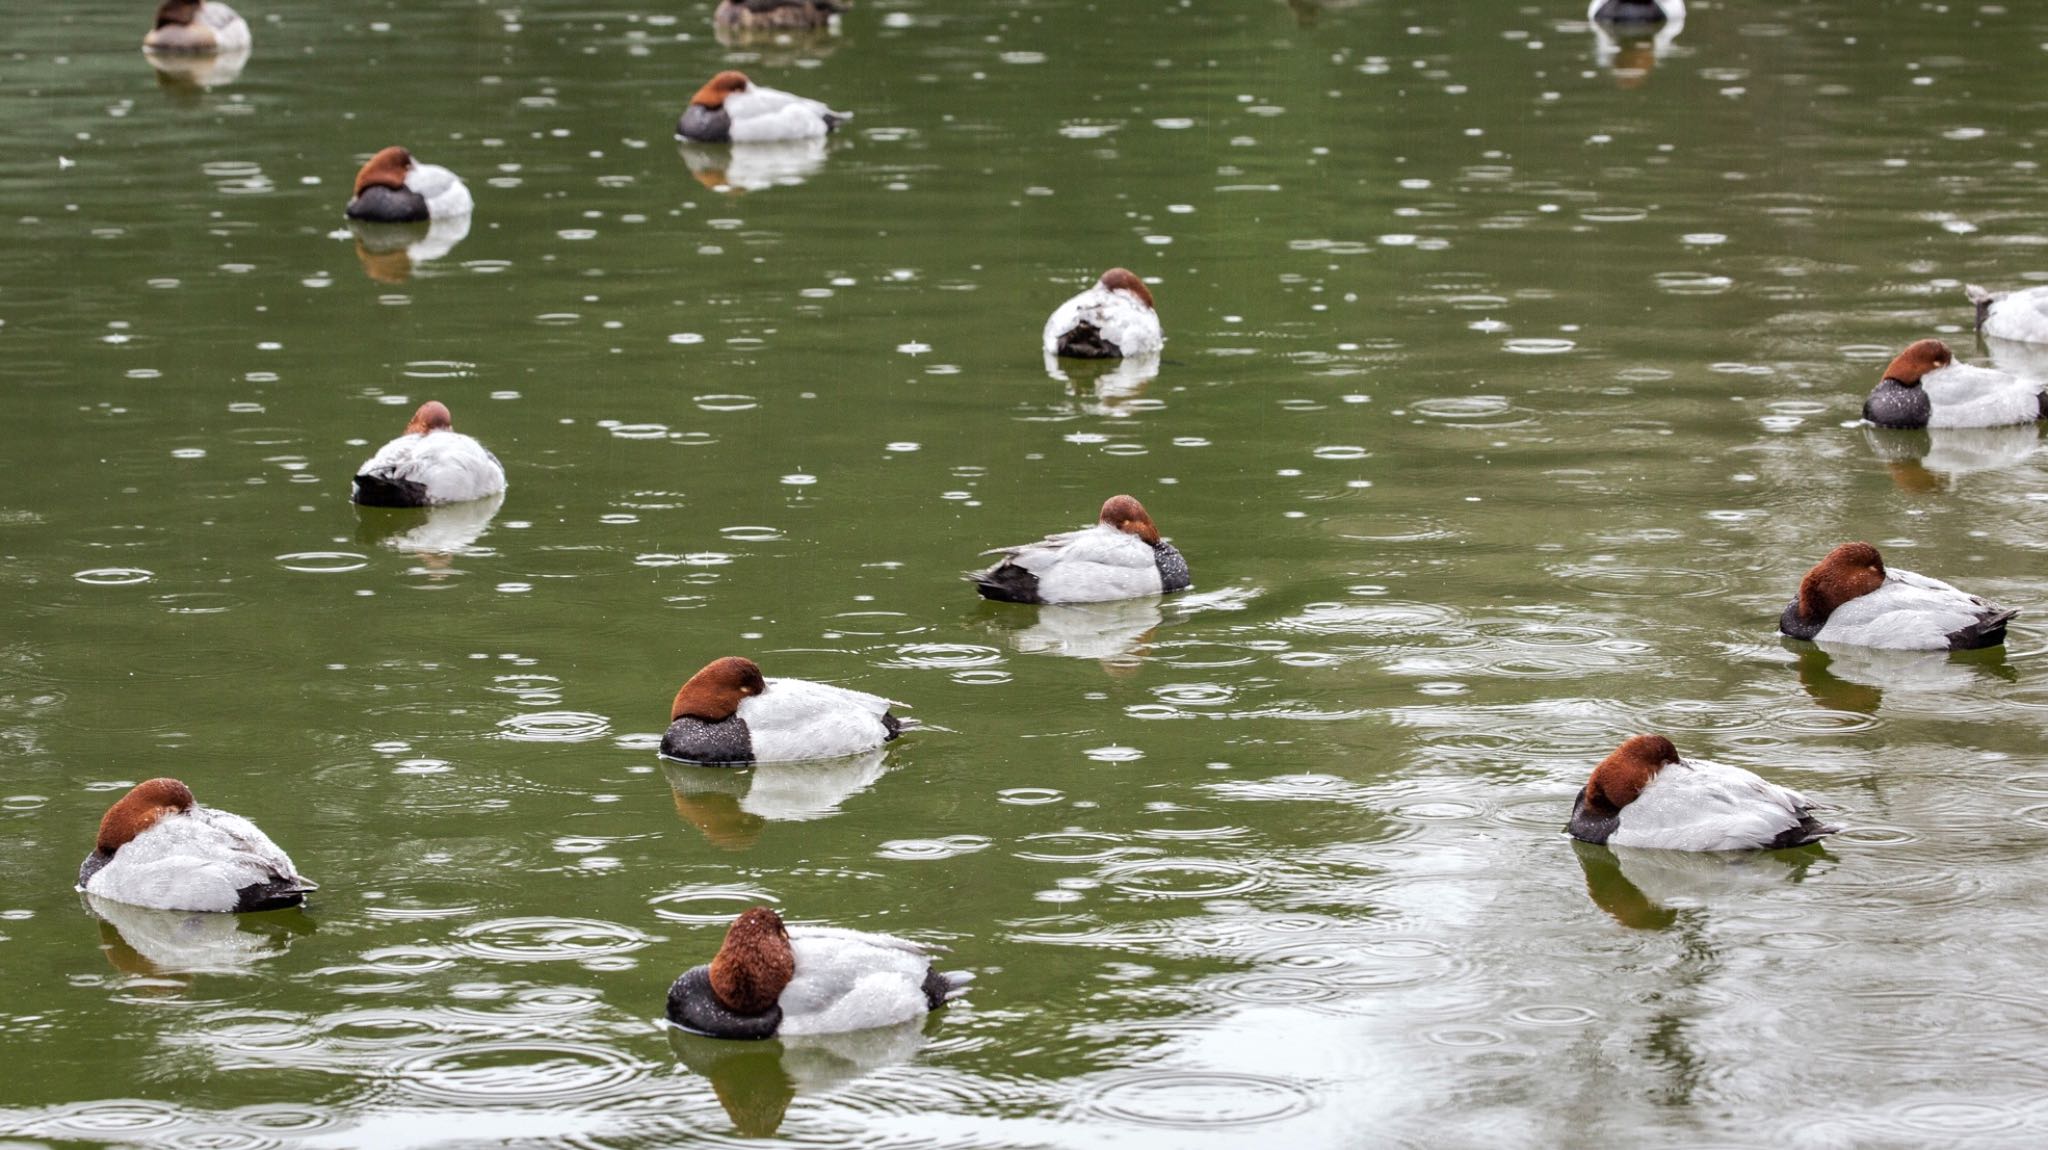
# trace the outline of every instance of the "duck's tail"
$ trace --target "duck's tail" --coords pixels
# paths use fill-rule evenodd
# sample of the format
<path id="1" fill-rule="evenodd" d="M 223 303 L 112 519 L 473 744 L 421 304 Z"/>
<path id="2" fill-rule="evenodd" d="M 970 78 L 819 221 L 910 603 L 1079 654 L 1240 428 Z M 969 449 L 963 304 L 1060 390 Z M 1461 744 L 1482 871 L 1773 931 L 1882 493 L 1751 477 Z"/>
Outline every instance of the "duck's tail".
<path id="1" fill-rule="evenodd" d="M 1800 811 L 1800 820 L 1798 824 L 1783 831 L 1769 844 L 1769 849 L 1782 849 L 1807 845 L 1817 842 L 1823 837 L 1840 832 L 1842 828 L 1838 825 L 1821 822 L 1809 809 Z"/>
<path id="2" fill-rule="evenodd" d="M 981 597 L 993 600 L 1023 603 L 1039 603 L 1038 578 L 1034 573 L 1009 562 L 1003 562 L 981 571 L 964 572 L 963 576 L 976 584 Z"/>
<path id="3" fill-rule="evenodd" d="M 393 507 L 422 507 L 428 504 L 426 486 L 416 481 L 395 478 L 390 476 L 364 473 L 354 476 L 353 501 L 362 506 Z"/>
<path id="4" fill-rule="evenodd" d="M 922 988 L 930 1009 L 936 1010 L 963 993 L 976 976 L 967 971 L 940 971 L 935 966 L 928 969 Z"/>
<path id="5" fill-rule="evenodd" d="M 1948 634 L 1949 649 L 1953 651 L 1970 650 L 1996 646 L 2005 642 L 2008 622 L 2019 613 L 2017 609 L 2005 609 L 1983 616 L 1974 622 Z"/>
<path id="6" fill-rule="evenodd" d="M 1978 285 L 1966 284 L 1964 289 L 1975 308 L 1975 327 L 1981 333 L 1991 308 L 2000 296 Z"/>

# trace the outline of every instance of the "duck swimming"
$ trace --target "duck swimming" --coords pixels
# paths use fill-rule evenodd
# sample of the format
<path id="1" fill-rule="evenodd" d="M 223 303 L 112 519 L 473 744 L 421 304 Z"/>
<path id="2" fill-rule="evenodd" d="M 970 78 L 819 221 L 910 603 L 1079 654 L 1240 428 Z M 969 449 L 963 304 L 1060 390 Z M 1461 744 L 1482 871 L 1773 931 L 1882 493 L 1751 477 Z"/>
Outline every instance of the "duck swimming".
<path id="1" fill-rule="evenodd" d="M 678 137 L 707 143 L 739 143 L 793 140 L 823 137 L 852 115 L 832 110 L 820 101 L 753 84 L 745 74 L 730 70 L 718 73 L 700 88 L 677 123 Z"/>
<path id="2" fill-rule="evenodd" d="M 344 213 L 348 219 L 384 223 L 414 223 L 468 215 L 475 205 L 467 186 L 449 169 L 436 165 L 418 163 L 407 148 L 395 146 L 379 150 L 360 169 Z"/>
<path id="3" fill-rule="evenodd" d="M 787 928 L 776 910 L 757 906 L 742 913 L 732 924 L 711 963 L 689 969 L 675 980 L 667 995 L 666 1016 L 679 1027 L 718 1038 L 751 1039 L 854 1031 L 900 1023 L 941 1007 L 972 981 L 970 973 L 938 971 L 925 947 L 899 937 L 826 927 Z"/>
<path id="4" fill-rule="evenodd" d="M 1000 554 L 1005 558 L 990 568 L 966 574 L 984 598 L 1021 603 L 1081 603 L 1133 598 L 1177 592 L 1192 586 L 1188 563 L 1177 549 L 1163 540 L 1148 513 L 1134 497 L 1119 494 L 1104 502 L 1095 526 L 1049 536 L 1037 543 L 994 549 L 983 554 Z"/>
<path id="5" fill-rule="evenodd" d="M 246 818 L 198 804 L 189 786 L 173 778 L 155 778 L 137 785 L 109 808 L 101 820 L 95 846 L 78 869 L 77 888 L 87 894 L 125 904 L 166 910 L 211 912 L 253 912 L 300 905 L 316 885 L 299 874 L 288 856 Z"/>
<path id="6" fill-rule="evenodd" d="M 671 722 L 661 742 L 661 754 L 673 759 L 714 766 L 844 757 L 872 750 L 899 736 L 906 724 L 891 713 L 892 700 L 855 690 L 797 679 L 766 679 L 753 660 L 728 656 L 709 663 L 682 686 L 672 703 Z"/>
<path id="7" fill-rule="evenodd" d="M 1830 644 L 1900 650 L 1964 650 L 1998 646 L 2005 641 L 2008 623 L 2019 611 L 2003 609 L 1941 581 L 1885 565 L 1877 549 L 1865 542 L 1851 542 L 1837 546 L 1802 578 L 1796 598 L 1785 608 L 1778 625 L 1779 631 L 1792 638 Z"/>
<path id="8" fill-rule="evenodd" d="M 1908 346 L 1888 366 L 1882 379 L 1866 400 L 1862 416 L 1876 426 L 1901 429 L 1998 427 L 2035 422 L 2048 416 L 2048 395 L 2043 392 L 2043 383 L 1992 369 L 1957 363 L 1948 345 L 1937 339 L 1923 339 Z"/>
<path id="9" fill-rule="evenodd" d="M 2048 343 L 2048 287 L 2035 287 L 2007 293 L 1994 293 L 1973 284 L 1965 286 L 1966 294 L 1975 307 L 1977 331 L 1986 337 L 2032 343 Z"/>
<path id="10" fill-rule="evenodd" d="M 1778 849 L 1806 845 L 1841 829 L 1814 818 L 1814 804 L 1802 795 L 1741 768 L 1680 759 L 1670 739 L 1657 735 L 1638 735 L 1628 739 L 1598 764 L 1575 800 L 1567 831 L 1574 839 L 1607 846 L 1693 851 Z"/>
<path id="11" fill-rule="evenodd" d="M 226 54 L 246 52 L 252 43 L 249 25 L 233 8 L 216 0 L 165 0 L 158 8 L 152 30 L 146 34 L 143 46 L 146 51 L 157 53 Z"/>
<path id="12" fill-rule="evenodd" d="M 827 27 L 847 6 L 839 0 L 721 0 L 713 15 L 716 27 L 745 30 L 805 30 Z"/>
<path id="13" fill-rule="evenodd" d="M 386 444 L 359 467 L 353 481 L 351 499 L 359 505 L 387 507 L 424 507 L 486 498 L 503 492 L 507 485 L 504 471 L 497 458 L 473 437 L 452 431 L 452 418 L 447 406 L 437 401 L 427 401 L 418 408 L 402 435 Z"/>
<path id="14" fill-rule="evenodd" d="M 1141 279 L 1125 268 L 1110 268 L 1091 287 L 1065 301 L 1049 316 L 1042 333 L 1042 347 L 1047 356 L 1090 359 L 1155 356 L 1163 347 L 1163 333 L 1151 293 Z"/>

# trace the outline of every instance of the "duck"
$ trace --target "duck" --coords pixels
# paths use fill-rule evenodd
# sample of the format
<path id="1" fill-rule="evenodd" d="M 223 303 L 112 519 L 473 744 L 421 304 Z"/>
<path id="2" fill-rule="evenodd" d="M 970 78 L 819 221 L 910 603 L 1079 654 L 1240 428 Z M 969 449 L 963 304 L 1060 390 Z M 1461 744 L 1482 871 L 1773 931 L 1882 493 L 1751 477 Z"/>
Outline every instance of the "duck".
<path id="1" fill-rule="evenodd" d="M 1777 629 L 1791 638 L 1827 644 L 1897 650 L 1970 650 L 2002 645 L 2016 609 L 2003 609 L 1941 581 L 1885 565 L 1877 549 L 1866 542 L 1847 542 L 1834 548 L 1802 578 L 1796 598 L 1783 610 Z"/>
<path id="2" fill-rule="evenodd" d="M 1977 332 L 1986 337 L 2029 343 L 2048 343 L 2048 287 L 2034 287 L 2006 293 L 1994 293 L 1978 285 L 1967 284 L 1964 291 L 1975 307 Z"/>
<path id="3" fill-rule="evenodd" d="M 1047 356 L 1086 359 L 1138 358 L 1158 355 L 1164 344 L 1163 333 L 1151 293 L 1138 275 L 1118 266 L 1103 273 L 1094 285 L 1060 304 L 1049 317 L 1043 330 L 1043 350 Z"/>
<path id="4" fill-rule="evenodd" d="M 1815 804 L 1796 791 L 1770 782 L 1743 768 L 1682 760 L 1670 738 L 1643 733 L 1629 738 L 1597 765 L 1575 800 L 1566 831 L 1577 840 L 1605 846 L 1691 851 L 1763 850 L 1805 846 L 1842 829 L 1814 817 Z"/>
<path id="5" fill-rule="evenodd" d="M 145 51 L 157 53 L 228 54 L 247 52 L 252 43 L 249 25 L 232 7 L 217 0 L 164 0 L 157 9 L 154 26 L 142 42 Z"/>
<path id="6" fill-rule="evenodd" d="M 968 972 L 940 972 L 925 946 L 894 936 L 830 927 L 800 926 L 791 931 L 773 908 L 758 905 L 743 912 L 731 924 L 712 962 L 686 970 L 669 988 L 666 1007 L 668 1020 L 684 1029 L 718 1038 L 751 1039 L 847 1032 L 897 1024 L 940 1008 L 963 991 L 972 978 Z"/>
<path id="7" fill-rule="evenodd" d="M 714 76 L 699 89 L 677 123 L 677 137 L 707 143 L 744 143 L 823 138 L 852 114 L 834 111 L 820 101 L 753 84 L 744 73 L 727 69 Z"/>
<path id="8" fill-rule="evenodd" d="M 749 30 L 781 30 L 792 31 L 822 28 L 830 25 L 847 6 L 839 0 L 721 0 L 714 13 L 714 23 L 718 28 Z"/>
<path id="9" fill-rule="evenodd" d="M 740 766 L 757 763 L 836 758 L 868 752 L 898 737 L 909 724 L 892 713 L 893 700 L 847 688 L 796 679 L 767 679 L 753 660 L 735 656 L 716 659 L 692 676 L 678 691 L 671 706 L 671 722 L 661 741 L 660 754 L 671 759 L 707 765 Z"/>
<path id="10" fill-rule="evenodd" d="M 422 507 L 484 499 L 505 492 L 507 485 L 504 469 L 495 456 L 472 437 L 453 431 L 451 411 L 440 401 L 422 402 L 401 436 L 384 445 L 358 468 L 352 484 L 351 501 L 359 505 L 385 507 Z"/>
<path id="11" fill-rule="evenodd" d="M 1907 346 L 1886 368 L 1883 378 L 1864 403 L 1863 418 L 1880 427 L 1905 429 L 2009 426 L 2034 422 L 2048 417 L 2048 394 L 2044 394 L 2043 383 L 1989 368 L 1956 363 L 1951 349 L 1940 339 L 1924 339 Z"/>
<path id="12" fill-rule="evenodd" d="M 417 162 L 409 149 L 397 145 L 378 150 L 358 171 L 352 196 L 344 209 L 347 219 L 386 223 L 415 223 L 469 215 L 475 204 L 465 184 L 449 168 Z"/>
<path id="13" fill-rule="evenodd" d="M 95 846 L 80 865 L 76 888 L 87 895 L 129 905 L 173 911 L 243 913 L 299 906 L 318 885 L 300 875 L 286 853 L 246 818 L 198 804 L 186 783 L 166 776 L 137 784 L 107 810 L 101 821 Z"/>
<path id="14" fill-rule="evenodd" d="M 1105 501 L 1094 526 L 1048 536 L 1040 542 L 982 552 L 1003 555 L 1002 561 L 982 571 L 965 573 L 984 598 L 1009 602 L 1053 604 L 1099 602 L 1174 593 L 1192 586 L 1189 565 L 1178 550 L 1162 539 L 1151 517 L 1136 498 L 1122 493 Z"/>
<path id="15" fill-rule="evenodd" d="M 1644 25 L 1683 21 L 1687 12 L 1684 0 L 1590 0 L 1587 10 L 1586 20 L 1593 24 Z"/>

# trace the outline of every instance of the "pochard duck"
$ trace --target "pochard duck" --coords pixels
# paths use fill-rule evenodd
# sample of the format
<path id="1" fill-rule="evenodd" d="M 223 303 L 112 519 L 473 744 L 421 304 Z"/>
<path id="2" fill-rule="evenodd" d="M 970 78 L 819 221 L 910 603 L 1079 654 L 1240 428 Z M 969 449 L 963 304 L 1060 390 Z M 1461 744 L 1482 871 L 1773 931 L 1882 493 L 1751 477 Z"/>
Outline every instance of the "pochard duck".
<path id="1" fill-rule="evenodd" d="M 386 223 L 413 223 L 469 215 L 475 204 L 465 184 L 449 168 L 417 162 L 408 149 L 394 145 L 378 151 L 360 169 L 344 214 L 350 219 Z"/>
<path id="2" fill-rule="evenodd" d="M 1090 359 L 1155 356 L 1163 346 L 1163 333 L 1151 293 L 1140 278 L 1125 268 L 1110 268 L 1091 287 L 1062 303 L 1048 318 L 1042 335 L 1043 351 L 1049 356 Z"/>
<path id="3" fill-rule="evenodd" d="M 253 912 L 299 905 L 317 885 L 300 875 L 287 855 L 246 818 L 198 804 L 188 785 L 173 778 L 155 778 L 137 785 L 109 808 L 101 820 L 95 846 L 80 866 L 76 887 L 89 895 L 131 905 L 168 910 L 210 912 Z"/>
<path id="4" fill-rule="evenodd" d="M 1590 0 L 1586 18 L 1589 23 L 1622 25 L 1627 24 L 1645 25 L 1669 22 L 1682 22 L 1686 14 L 1685 0 Z"/>
<path id="5" fill-rule="evenodd" d="M 2019 377 L 1998 370 L 1957 363 L 1949 347 L 1939 339 L 1924 339 L 1911 344 L 1889 364 L 1881 381 L 1868 397 L 1863 410 L 1865 420 L 1882 427 L 1911 429 L 1926 428 L 1995 427 L 2029 423 L 2048 417 L 2048 395 L 2044 395 L 2042 382 Z"/>
<path id="6" fill-rule="evenodd" d="M 2019 611 L 2003 609 L 1941 581 L 1884 565 L 1878 550 L 1866 542 L 1850 542 L 1836 547 L 1803 577 L 1796 597 L 1779 618 L 1779 631 L 1792 638 L 1853 646 L 1900 650 L 1965 650 L 1997 646 L 2005 641 L 2008 623 Z"/>
<path id="7" fill-rule="evenodd" d="M 1162 539 L 1155 524 L 1138 500 L 1128 495 L 1117 495 L 1104 502 L 1095 526 L 1049 536 L 1037 543 L 993 549 L 982 554 L 1000 554 L 1005 558 L 987 570 L 966 573 L 984 598 L 1013 602 L 1058 604 L 1109 601 L 1178 592 L 1192 586 L 1188 563 L 1177 549 Z"/>
<path id="8" fill-rule="evenodd" d="M 825 103 L 752 83 L 744 73 L 728 70 L 716 74 L 697 91 L 677 124 L 678 137 L 708 143 L 741 143 L 791 140 L 824 137 L 852 114 L 833 111 Z"/>
<path id="9" fill-rule="evenodd" d="M 2048 287 L 2035 287 L 2007 293 L 1993 293 L 1978 285 L 1965 285 L 1966 294 L 1975 306 L 1977 331 L 1986 337 L 2032 343 L 2048 343 Z"/>
<path id="10" fill-rule="evenodd" d="M 721 28 L 749 30 L 805 30 L 827 27 L 847 6 L 838 0 L 721 0 L 714 14 L 714 24 Z"/>
<path id="11" fill-rule="evenodd" d="M 224 54 L 247 52 L 252 43 L 249 25 L 233 8 L 216 0 L 165 0 L 157 9 L 154 27 L 145 37 L 143 46 L 146 51 L 161 53 Z"/>
<path id="12" fill-rule="evenodd" d="M 661 742 L 661 755 L 682 761 L 712 765 L 744 765 L 752 763 L 835 758 L 868 752 L 899 736 L 906 723 L 891 713 L 892 700 L 855 690 L 797 679 L 766 679 L 753 660 L 727 656 L 709 663 L 682 686 L 672 703 L 671 722 Z"/>
<path id="13" fill-rule="evenodd" d="M 1680 759 L 1672 741 L 1661 735 L 1637 735 L 1628 739 L 1598 764 L 1575 800 L 1567 831 L 1574 839 L 1614 847 L 1699 851 L 1778 849 L 1806 845 L 1841 830 L 1814 817 L 1815 804 L 1799 793 L 1741 768 Z"/>
<path id="14" fill-rule="evenodd" d="M 749 1039 L 856 1031 L 900 1023 L 939 1008 L 971 982 L 970 973 L 938 971 L 926 947 L 894 936 L 827 927 L 786 927 L 778 912 L 766 906 L 747 909 L 733 922 L 712 962 L 686 971 L 674 981 L 667 995 L 666 1016 L 679 1027 L 718 1038 Z"/>
<path id="15" fill-rule="evenodd" d="M 453 431 L 450 410 L 437 400 L 421 404 L 401 436 L 387 443 L 357 469 L 350 499 L 360 505 L 390 507 L 424 507 L 486 498 L 503 492 L 507 486 L 505 473 L 497 458 L 473 437 Z"/>

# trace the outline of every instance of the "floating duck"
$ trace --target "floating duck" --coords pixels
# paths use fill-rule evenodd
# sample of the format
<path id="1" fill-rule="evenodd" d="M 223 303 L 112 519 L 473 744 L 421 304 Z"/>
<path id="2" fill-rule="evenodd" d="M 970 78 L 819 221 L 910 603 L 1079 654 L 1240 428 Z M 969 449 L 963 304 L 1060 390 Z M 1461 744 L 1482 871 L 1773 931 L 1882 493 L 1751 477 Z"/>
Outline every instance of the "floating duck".
<path id="1" fill-rule="evenodd" d="M 731 926 L 711 963 L 690 969 L 677 978 L 668 992 L 666 1014 L 678 1027 L 719 1038 L 750 1039 L 854 1031 L 897 1024 L 940 1008 L 972 981 L 970 973 L 938 971 L 926 947 L 894 936 L 825 927 L 787 928 L 775 910 L 759 906 L 743 912 Z"/>
<path id="2" fill-rule="evenodd" d="M 766 679 L 753 660 L 728 656 L 709 663 L 682 686 L 672 703 L 671 722 L 661 742 L 661 754 L 673 759 L 715 766 L 843 757 L 869 751 L 899 736 L 906 724 L 891 713 L 892 700 L 850 689 L 797 679 Z"/>
<path id="3" fill-rule="evenodd" d="M 1806 845 L 1841 829 L 1814 818 L 1814 804 L 1797 792 L 1768 781 L 1743 768 L 1681 760 L 1670 739 L 1657 735 L 1639 735 L 1629 738 L 1598 764 L 1575 800 L 1567 830 L 1574 839 L 1609 846 L 1691 851 L 1775 849 Z"/>
<path id="4" fill-rule="evenodd" d="M 384 445 L 357 469 L 350 499 L 359 505 L 387 507 L 423 507 L 486 498 L 503 492 L 507 485 L 504 470 L 494 455 L 470 436 L 453 431 L 450 410 L 438 401 L 427 401 L 417 409 L 404 434 Z"/>
<path id="5" fill-rule="evenodd" d="M 986 570 L 966 573 L 984 598 L 1023 603 L 1085 603 L 1173 593 L 1191 587 L 1191 574 L 1182 553 L 1161 538 L 1154 523 L 1138 500 L 1128 495 L 1117 495 L 1104 502 L 1095 526 L 1049 536 L 1037 543 L 993 549 L 982 554 L 1001 554 L 1004 559 Z"/>
<path id="6" fill-rule="evenodd" d="M 1900 650 L 1965 650 L 1997 646 L 2005 641 L 2008 622 L 2018 614 L 2017 609 L 2002 609 L 1941 581 L 1885 565 L 1877 549 L 1865 542 L 1851 542 L 1837 546 L 1802 578 L 1796 598 L 1784 609 L 1778 630 L 1792 638 L 1830 644 Z"/>
<path id="7" fill-rule="evenodd" d="M 677 136 L 705 143 L 746 143 L 794 140 L 823 137 L 852 115 L 834 111 L 820 101 L 753 84 L 744 73 L 729 70 L 718 73 L 700 88 L 678 121 Z"/>
<path id="8" fill-rule="evenodd" d="M 1977 331 L 1986 337 L 2029 343 L 2048 343 L 2048 287 L 2035 287 L 2007 293 L 1994 293 L 1973 283 L 1964 288 L 1975 308 Z"/>
<path id="9" fill-rule="evenodd" d="M 214 54 L 246 53 L 252 44 L 249 25 L 232 7 L 217 0 L 164 0 L 157 9 L 155 24 L 142 43 L 145 51 L 153 53 Z"/>
<path id="10" fill-rule="evenodd" d="M 718 28 L 749 30 L 784 30 L 797 31 L 822 28 L 831 24 L 848 6 L 838 0 L 721 0 L 714 13 L 714 23 Z"/>
<path id="11" fill-rule="evenodd" d="M 1048 318 L 1042 335 L 1043 351 L 1049 356 L 1090 359 L 1157 356 L 1165 339 L 1151 294 L 1142 280 L 1125 268 L 1110 268 L 1091 287 L 1062 303 Z"/>
<path id="12" fill-rule="evenodd" d="M 137 785 L 110 807 L 101 820 L 96 843 L 79 868 L 77 888 L 86 894 L 121 903 L 164 910 L 211 912 L 255 912 L 299 905 L 318 885 L 300 875 L 287 855 L 252 823 L 240 816 L 198 804 L 188 785 L 174 778 L 156 778 Z"/>
<path id="13" fill-rule="evenodd" d="M 395 146 L 379 150 L 360 169 L 344 213 L 349 219 L 385 223 L 414 223 L 468 215 L 475 205 L 468 189 L 450 169 L 436 165 L 418 163 L 407 148 Z"/>
<path id="14" fill-rule="evenodd" d="M 2048 417 L 2048 396 L 2043 393 L 2043 383 L 1992 369 L 1956 363 L 1949 347 L 1939 339 L 1923 339 L 1908 346 L 1888 366 L 1882 379 L 1866 400 L 1862 417 L 1878 426 L 1892 428 L 1981 428 L 2031 423 Z"/>

